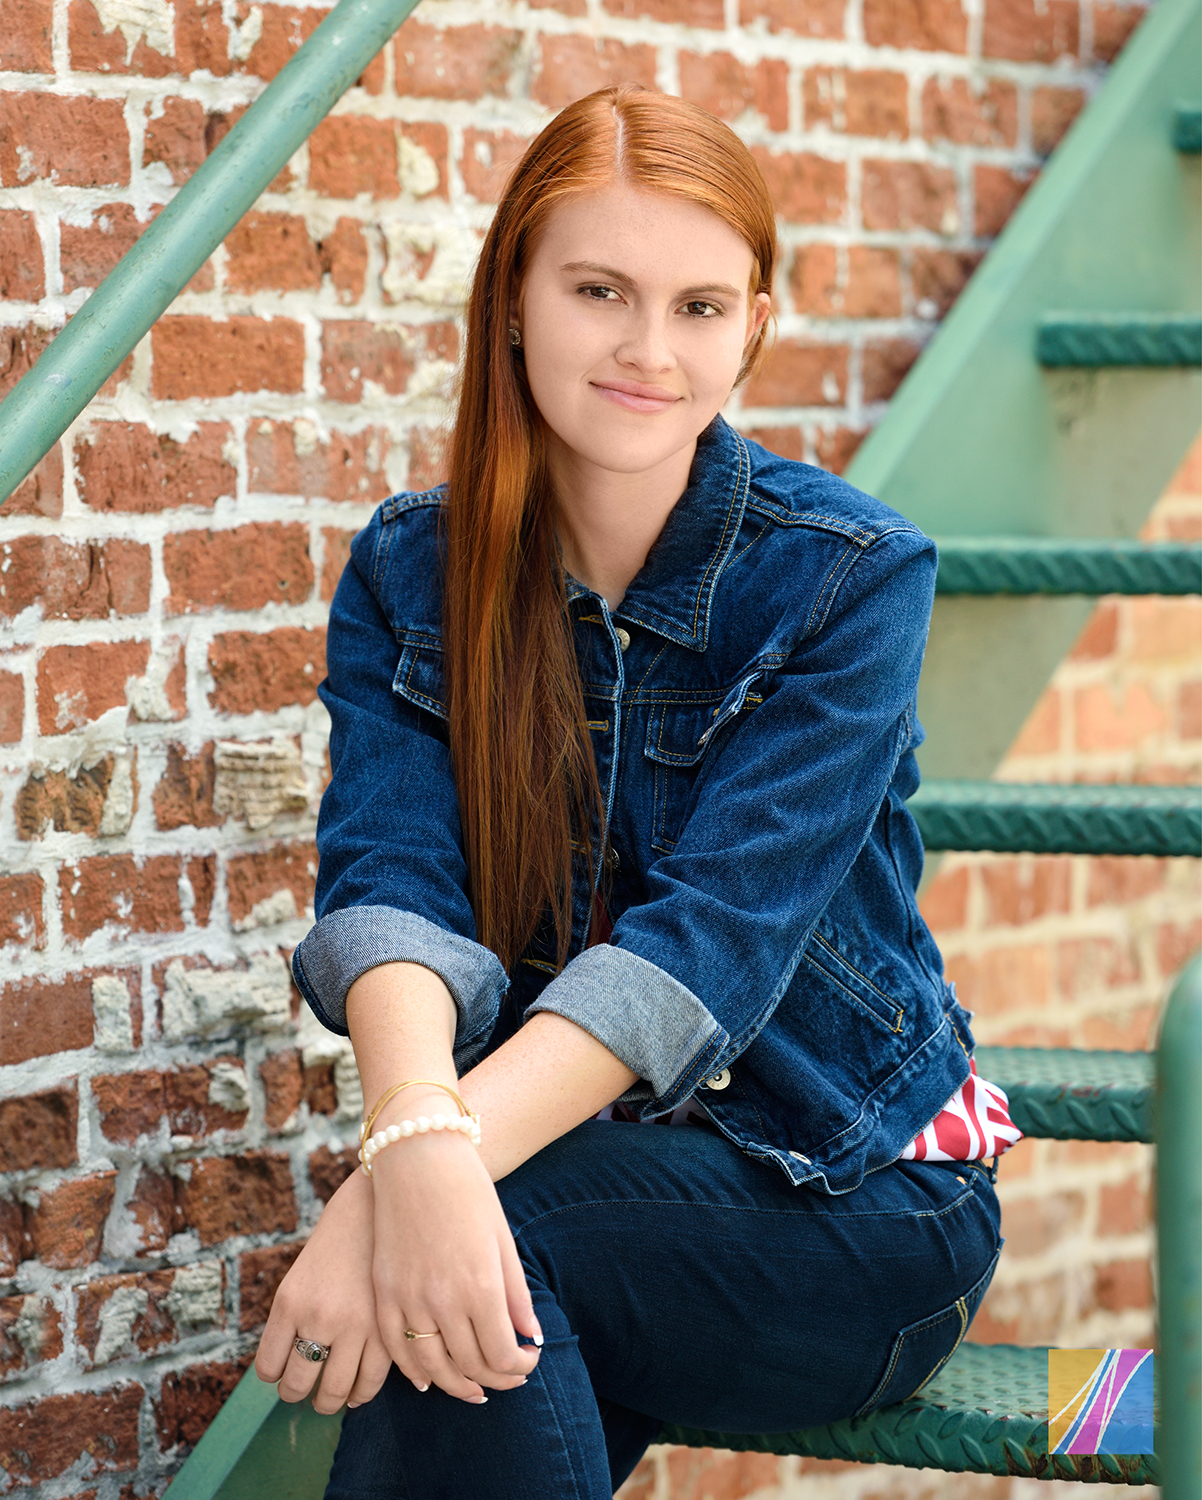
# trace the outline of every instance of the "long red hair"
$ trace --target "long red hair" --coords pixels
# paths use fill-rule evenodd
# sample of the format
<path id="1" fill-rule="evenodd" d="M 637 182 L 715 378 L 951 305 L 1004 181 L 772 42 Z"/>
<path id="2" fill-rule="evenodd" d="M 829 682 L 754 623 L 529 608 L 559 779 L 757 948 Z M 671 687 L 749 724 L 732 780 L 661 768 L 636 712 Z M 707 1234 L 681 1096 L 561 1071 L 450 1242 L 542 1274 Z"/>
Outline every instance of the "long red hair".
<path id="1" fill-rule="evenodd" d="M 555 929 L 559 965 L 565 961 L 570 941 L 572 849 L 587 850 L 601 814 L 601 800 L 570 628 L 541 423 L 509 336 L 509 307 L 550 213 L 563 198 L 601 188 L 616 179 L 703 205 L 740 234 L 754 253 L 749 295 L 770 291 L 776 250 L 774 209 L 766 185 L 749 151 L 727 126 L 687 101 L 628 84 L 592 93 L 563 110 L 532 143 L 513 173 L 485 239 L 468 303 L 466 344 L 457 418 L 450 446 L 445 535 L 444 657 L 451 746 L 477 936 L 509 969 L 548 916 Z M 746 354 L 739 379 L 746 378 L 763 349 L 762 328 Z"/>

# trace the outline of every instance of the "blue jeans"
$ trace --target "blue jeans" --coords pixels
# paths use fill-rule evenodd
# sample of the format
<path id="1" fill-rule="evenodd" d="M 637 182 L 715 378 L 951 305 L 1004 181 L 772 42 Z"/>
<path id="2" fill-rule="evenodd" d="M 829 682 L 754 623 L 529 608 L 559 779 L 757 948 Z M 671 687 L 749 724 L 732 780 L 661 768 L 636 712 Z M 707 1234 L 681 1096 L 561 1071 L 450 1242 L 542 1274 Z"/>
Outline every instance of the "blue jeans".
<path id="1" fill-rule="evenodd" d="M 376 1399 L 346 1415 L 325 1500 L 608 1500 L 667 1420 L 710 1430 L 766 1433 L 822 1424 L 907 1398 L 943 1364 L 957 1346 L 990 1281 L 999 1248 L 999 1212 L 989 1173 L 979 1164 L 898 1163 L 869 1175 L 855 1191 L 837 1197 L 790 1185 L 776 1167 L 750 1158 L 710 1126 L 664 1127 L 589 1121 L 549 1146 L 498 1185 L 547 1343 L 526 1385 L 471 1406 L 432 1388 L 422 1395 L 394 1369 Z"/>

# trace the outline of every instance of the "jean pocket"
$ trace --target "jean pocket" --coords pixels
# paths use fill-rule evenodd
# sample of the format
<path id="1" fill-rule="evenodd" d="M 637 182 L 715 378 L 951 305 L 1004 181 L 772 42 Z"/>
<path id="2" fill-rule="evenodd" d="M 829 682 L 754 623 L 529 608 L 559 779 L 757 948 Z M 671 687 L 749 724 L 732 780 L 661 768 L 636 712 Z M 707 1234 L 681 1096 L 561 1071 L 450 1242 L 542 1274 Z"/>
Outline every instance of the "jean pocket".
<path id="1" fill-rule="evenodd" d="M 968 1292 L 944 1309 L 902 1329 L 895 1338 L 883 1373 L 871 1396 L 853 1415 L 860 1416 L 876 1408 L 907 1400 L 918 1394 L 939 1372 L 958 1348 L 992 1279 L 1000 1250 L 1000 1246 L 986 1271 Z"/>

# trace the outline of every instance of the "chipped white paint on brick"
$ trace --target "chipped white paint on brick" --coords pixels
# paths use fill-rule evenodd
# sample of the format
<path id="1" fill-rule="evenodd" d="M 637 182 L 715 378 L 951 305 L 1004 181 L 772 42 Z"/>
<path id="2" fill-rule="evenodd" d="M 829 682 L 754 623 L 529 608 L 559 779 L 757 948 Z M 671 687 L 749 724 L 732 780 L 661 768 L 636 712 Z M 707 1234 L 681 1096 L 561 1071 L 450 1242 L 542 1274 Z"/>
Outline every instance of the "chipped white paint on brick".
<path id="1" fill-rule="evenodd" d="M 249 1110 L 251 1102 L 250 1086 L 245 1069 L 240 1065 L 220 1060 L 211 1066 L 208 1102 L 233 1113 L 239 1113 Z"/>
<path id="2" fill-rule="evenodd" d="M 117 1287 L 102 1305 L 99 1318 L 99 1332 L 92 1363 L 101 1367 L 130 1349 L 134 1325 L 146 1312 L 148 1304 L 148 1293 L 142 1287 L 122 1285 Z"/>
<path id="3" fill-rule="evenodd" d="M 380 279 L 383 292 L 394 304 L 413 302 L 440 309 L 456 310 L 465 305 L 471 273 L 479 248 L 480 238 L 468 227 L 452 223 L 437 225 L 414 224 L 404 219 L 393 219 L 381 224 L 387 255 L 387 263 Z"/>
<path id="4" fill-rule="evenodd" d="M 47 1329 L 47 1304 L 43 1298 L 29 1293 L 23 1298 L 19 1313 L 9 1329 L 9 1334 L 23 1349 L 28 1360 L 35 1361 L 40 1357 L 45 1342 Z"/>
<path id="5" fill-rule="evenodd" d="M 207 1260 L 195 1265 L 182 1267 L 176 1271 L 170 1291 L 164 1300 L 164 1305 L 175 1323 L 183 1327 L 200 1327 L 218 1322 L 222 1313 L 223 1278 L 221 1264 L 215 1260 Z"/>
<path id="6" fill-rule="evenodd" d="M 129 747 L 123 746 L 114 752 L 112 773 L 104 802 L 99 830 L 99 837 L 115 837 L 129 832 L 132 820 L 135 794 L 133 775 L 133 752 Z"/>
<path id="7" fill-rule="evenodd" d="M 92 981 L 91 990 L 95 1025 L 94 1044 L 98 1052 L 108 1055 L 130 1054 L 134 1049 L 134 1042 L 130 993 L 125 981 L 113 975 L 100 975 Z"/>
<path id="8" fill-rule="evenodd" d="M 244 820 L 248 829 L 257 830 L 267 827 L 280 813 L 302 811 L 308 806 L 309 793 L 299 748 L 292 739 L 277 738 L 266 742 L 220 741 L 215 748 L 216 782 L 214 796 L 215 811 L 219 814 Z M 296 915 L 294 904 L 290 916 Z"/>
<path id="9" fill-rule="evenodd" d="M 231 923 L 232 929 L 239 933 L 262 927 L 272 927 L 293 921 L 300 915 L 294 894 L 290 889 L 282 889 L 254 904 L 247 914 Z"/>
<path id="10" fill-rule="evenodd" d="M 144 38 L 148 46 L 165 56 L 170 56 L 174 50 L 175 7 L 164 0 L 91 0 L 106 34 L 119 29 L 127 45 L 126 60 L 128 64 L 139 39 Z"/>
<path id="11" fill-rule="evenodd" d="M 246 970 L 217 971 L 200 968 L 188 969 L 180 959 L 168 966 L 162 1006 L 163 1039 L 170 1042 L 227 1034 L 240 1026 L 256 1032 L 277 1031 L 288 1024 L 290 1017 L 290 993 L 288 968 L 278 953 L 255 954 Z"/>

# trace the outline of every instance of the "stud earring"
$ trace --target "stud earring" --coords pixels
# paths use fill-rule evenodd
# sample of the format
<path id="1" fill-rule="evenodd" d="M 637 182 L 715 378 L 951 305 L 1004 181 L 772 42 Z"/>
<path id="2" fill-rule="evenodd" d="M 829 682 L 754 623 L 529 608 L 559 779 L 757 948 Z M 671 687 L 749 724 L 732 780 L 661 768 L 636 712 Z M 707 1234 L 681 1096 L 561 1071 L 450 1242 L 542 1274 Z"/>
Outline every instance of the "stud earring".
<path id="1" fill-rule="evenodd" d="M 522 339 L 520 330 L 516 327 L 512 326 L 508 329 L 509 335 L 509 341 L 512 348 L 519 348 L 522 346 Z"/>

